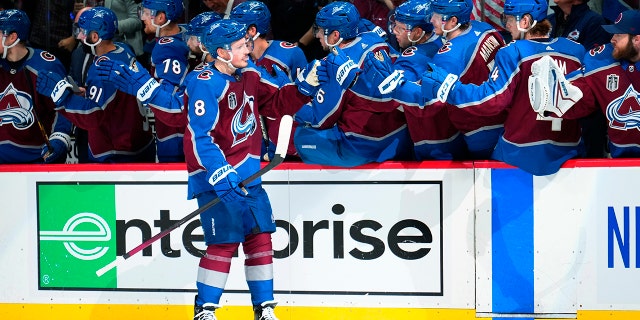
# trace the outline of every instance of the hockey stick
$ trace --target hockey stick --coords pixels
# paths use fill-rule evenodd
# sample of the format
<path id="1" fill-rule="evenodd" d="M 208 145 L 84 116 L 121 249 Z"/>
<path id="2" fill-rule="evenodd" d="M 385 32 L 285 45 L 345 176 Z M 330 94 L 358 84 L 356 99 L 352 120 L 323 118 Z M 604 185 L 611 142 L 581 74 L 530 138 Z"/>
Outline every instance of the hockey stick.
<path id="1" fill-rule="evenodd" d="M 129 258 L 168 234 L 172 231 L 208 209 L 220 203 L 222 198 L 218 197 L 192 212 L 166 229 L 157 234 L 121 256 L 118 257 L 108 264 L 96 271 L 96 275 L 100 277 L 110 270 L 122 264 L 125 260 Z M 292 116 L 286 115 L 282 117 L 279 129 L 278 140 L 276 147 L 274 159 L 261 169 L 249 177 L 243 180 L 239 185 L 242 189 L 251 182 L 260 177 L 284 161 L 288 147 L 292 125 Z M 225 193 L 225 195 L 230 192 L 235 192 L 230 190 Z"/>

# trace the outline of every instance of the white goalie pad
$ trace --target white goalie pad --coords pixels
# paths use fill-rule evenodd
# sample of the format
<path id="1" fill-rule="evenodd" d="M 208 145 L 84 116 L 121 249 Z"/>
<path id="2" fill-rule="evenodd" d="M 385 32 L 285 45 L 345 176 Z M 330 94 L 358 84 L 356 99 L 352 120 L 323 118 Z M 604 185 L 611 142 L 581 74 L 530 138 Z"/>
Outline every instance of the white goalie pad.
<path id="1" fill-rule="evenodd" d="M 534 62 L 531 67 L 532 74 L 528 79 L 529 100 L 534 111 L 544 118 L 545 112 L 549 112 L 553 113 L 558 117 L 560 117 L 584 96 L 581 90 L 566 80 L 564 73 L 555 61 L 550 56 L 546 55 Z"/>

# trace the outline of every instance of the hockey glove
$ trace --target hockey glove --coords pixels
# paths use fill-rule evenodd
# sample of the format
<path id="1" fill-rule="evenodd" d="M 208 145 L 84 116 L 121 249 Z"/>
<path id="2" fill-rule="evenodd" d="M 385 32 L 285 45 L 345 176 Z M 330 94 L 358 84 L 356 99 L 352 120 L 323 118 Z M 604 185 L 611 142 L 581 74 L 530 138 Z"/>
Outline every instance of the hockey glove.
<path id="1" fill-rule="evenodd" d="M 46 96 L 50 96 L 54 103 L 58 106 L 64 103 L 73 91 L 66 89 L 72 89 L 73 87 L 71 83 L 69 83 L 65 77 L 59 74 L 49 71 L 43 71 L 39 73 L 36 82 L 36 88 L 39 93 Z"/>
<path id="2" fill-rule="evenodd" d="M 70 151 L 70 137 L 66 134 L 58 132 L 54 132 L 49 138 L 49 147 L 46 143 L 42 148 L 41 155 L 43 158 L 45 163 L 49 163 L 56 162 L 57 159 L 66 158 L 67 153 Z"/>
<path id="3" fill-rule="evenodd" d="M 348 89 L 355 81 L 361 69 L 338 47 L 333 47 L 330 53 L 325 58 L 321 60 L 321 63 L 318 67 L 318 79 L 321 83 L 332 81 L 335 79 L 343 90 Z"/>
<path id="4" fill-rule="evenodd" d="M 434 98 L 441 102 L 446 102 L 450 91 L 459 83 L 458 76 L 446 72 L 446 71 L 432 63 L 428 63 L 427 70 L 423 73 L 421 87 L 422 85 L 422 93 L 426 102 L 434 99 Z"/>
<path id="5" fill-rule="evenodd" d="M 281 87 L 292 82 L 287 73 L 283 70 L 278 66 L 278 65 L 274 64 L 272 65 L 273 71 L 274 72 L 270 75 L 273 77 L 272 81 L 273 81 L 280 87 Z"/>
<path id="6" fill-rule="evenodd" d="M 549 56 L 544 56 L 532 64 L 531 69 L 532 74 L 528 79 L 529 97 L 532 108 L 536 112 L 541 116 L 545 117 L 545 112 L 552 112 L 559 118 L 576 103 L 583 95 L 582 91 L 565 79 L 564 73 L 554 60 Z"/>
<path id="7" fill-rule="evenodd" d="M 209 179 L 209 183 L 213 186 L 215 192 L 222 201 L 227 203 L 239 200 L 246 196 L 246 193 L 243 189 L 239 187 L 241 180 L 234 168 L 228 164 L 216 170 Z"/>
<path id="8" fill-rule="evenodd" d="M 156 90 L 160 85 L 157 80 L 152 77 L 146 69 L 138 70 L 136 67 L 135 70 L 130 67 L 124 66 L 112 60 L 104 60 L 98 62 L 97 73 L 97 77 L 104 81 L 113 83 L 119 90 L 136 97 L 140 102 L 145 103 L 154 96 Z"/>
<path id="9" fill-rule="evenodd" d="M 309 96 L 313 96 L 317 92 L 319 84 L 317 73 L 317 69 L 320 65 L 320 61 L 316 60 L 312 60 L 303 70 L 300 70 L 295 80 L 298 90 L 303 94 Z"/>
<path id="10" fill-rule="evenodd" d="M 404 83 L 403 75 L 402 71 L 396 70 L 392 67 L 391 59 L 385 51 L 379 51 L 375 53 L 369 52 L 367 55 L 364 62 L 364 75 L 369 82 L 377 86 L 379 92 L 384 95 L 390 93 L 396 89 L 396 88 Z"/>

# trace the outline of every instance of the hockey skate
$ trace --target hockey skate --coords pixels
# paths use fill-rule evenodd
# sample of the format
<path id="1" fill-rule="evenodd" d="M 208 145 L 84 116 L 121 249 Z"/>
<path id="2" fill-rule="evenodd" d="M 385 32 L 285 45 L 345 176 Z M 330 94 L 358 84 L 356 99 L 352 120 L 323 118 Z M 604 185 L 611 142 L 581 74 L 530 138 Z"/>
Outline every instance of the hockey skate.
<path id="1" fill-rule="evenodd" d="M 194 308 L 194 320 L 217 320 L 216 316 L 215 315 L 215 310 L 221 307 L 220 306 L 220 305 L 212 303 L 206 303 L 201 306 L 195 305 Z"/>
<path id="2" fill-rule="evenodd" d="M 253 307 L 254 313 L 254 320 L 278 320 L 274 313 L 274 309 L 278 302 L 274 301 L 266 301 L 261 304 L 261 305 Z"/>

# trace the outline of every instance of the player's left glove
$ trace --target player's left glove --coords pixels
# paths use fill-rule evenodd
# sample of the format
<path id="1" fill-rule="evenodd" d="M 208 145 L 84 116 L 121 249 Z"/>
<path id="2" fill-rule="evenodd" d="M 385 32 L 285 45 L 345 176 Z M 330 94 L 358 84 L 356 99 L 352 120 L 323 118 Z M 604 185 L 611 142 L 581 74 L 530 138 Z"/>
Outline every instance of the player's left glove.
<path id="1" fill-rule="evenodd" d="M 111 82 L 121 91 L 137 97 L 140 102 L 144 103 L 154 96 L 156 90 L 160 85 L 157 80 L 152 77 L 145 69 L 139 70 L 135 70 L 130 67 L 121 65 L 117 62 L 110 60 L 103 60 L 98 62 L 97 70 L 96 74 L 102 81 Z"/>
<path id="2" fill-rule="evenodd" d="M 322 83 L 331 81 L 335 79 L 343 90 L 348 89 L 355 81 L 361 70 L 339 47 L 333 47 L 330 53 L 323 59 L 318 67 L 318 80 Z"/>
<path id="3" fill-rule="evenodd" d="M 559 118 L 576 103 L 583 95 L 581 90 L 567 81 L 562 70 L 552 58 L 547 55 L 532 63 L 531 70 L 532 74 L 528 79 L 529 97 L 532 109 L 544 118 L 546 112 L 554 113 Z"/>
<path id="4" fill-rule="evenodd" d="M 321 62 L 317 60 L 313 60 L 302 70 L 300 70 L 295 80 L 296 85 L 299 91 L 303 94 L 309 96 L 313 96 L 317 92 L 319 84 L 317 73 L 317 69 Z"/>
<path id="5" fill-rule="evenodd" d="M 377 86 L 379 92 L 384 95 L 392 92 L 399 86 L 403 84 L 405 80 L 402 71 L 396 70 L 392 67 L 391 59 L 385 51 L 379 51 L 375 53 L 369 52 L 367 55 L 364 62 L 364 71 L 363 76 L 371 83 Z"/>
<path id="6" fill-rule="evenodd" d="M 274 72 L 270 74 L 272 77 L 272 81 L 273 81 L 280 87 L 281 87 L 292 82 L 287 73 L 283 70 L 277 65 L 273 63 L 272 67 L 273 71 Z"/>
<path id="7" fill-rule="evenodd" d="M 60 74 L 49 71 L 40 71 L 38 75 L 36 82 L 36 88 L 39 93 L 46 96 L 50 96 L 53 101 L 57 106 L 63 104 L 73 91 L 67 89 L 73 89 L 72 84 L 68 82 L 66 78 Z"/>
<path id="8" fill-rule="evenodd" d="M 42 148 L 41 155 L 43 158 L 45 163 L 51 163 L 63 157 L 66 158 L 67 153 L 70 151 L 70 139 L 69 135 L 59 132 L 55 132 L 49 136 L 49 142 L 50 148 L 45 144 Z"/>
<path id="9" fill-rule="evenodd" d="M 434 98 L 441 102 L 446 102 L 449 94 L 458 83 L 458 76 L 448 73 L 443 69 L 432 63 L 428 63 L 427 70 L 423 74 L 421 84 L 423 98 L 427 101 L 433 100 Z"/>

